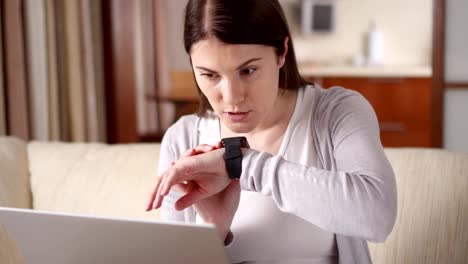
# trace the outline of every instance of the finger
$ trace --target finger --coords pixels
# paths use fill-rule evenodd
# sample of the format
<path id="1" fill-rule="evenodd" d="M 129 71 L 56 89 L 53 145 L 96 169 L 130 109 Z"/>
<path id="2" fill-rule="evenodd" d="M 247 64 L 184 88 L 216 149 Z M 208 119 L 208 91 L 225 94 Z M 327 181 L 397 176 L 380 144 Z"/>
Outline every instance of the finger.
<path id="1" fill-rule="evenodd" d="M 204 145 L 202 146 L 197 146 L 195 149 L 195 153 L 194 151 L 193 155 L 197 155 L 209 152 L 215 149 L 215 147 L 210 145 Z"/>
<path id="2" fill-rule="evenodd" d="M 167 195 L 174 184 L 180 183 L 182 182 L 176 181 L 176 180 L 179 174 L 181 174 L 181 169 L 177 168 L 173 168 L 170 172 L 168 176 L 166 178 L 164 182 L 161 186 L 160 194 L 163 196 Z"/>
<path id="3" fill-rule="evenodd" d="M 156 198 L 153 204 L 153 209 L 159 209 L 162 204 L 162 202 L 164 198 L 161 194 L 163 184 L 165 179 L 163 178 L 160 183 L 158 187 L 157 194 L 156 193 Z"/>
<path id="4" fill-rule="evenodd" d="M 163 197 L 164 196 L 168 194 L 173 185 L 186 181 L 188 179 L 184 179 L 184 176 L 188 175 L 187 174 L 186 172 L 192 172 L 193 170 L 193 166 L 195 161 L 193 157 L 192 159 L 185 159 L 180 161 L 173 167 L 169 170 L 164 180 L 160 193 Z"/>
<path id="5" fill-rule="evenodd" d="M 154 202 L 157 194 L 160 183 L 160 179 L 159 176 L 156 180 L 156 183 L 154 188 L 147 203 L 147 206 L 146 211 L 150 211 L 152 209 L 153 205 Z"/>
<path id="6" fill-rule="evenodd" d="M 202 153 L 210 151 L 214 149 L 214 146 L 212 145 L 206 144 L 202 144 L 198 146 L 194 149 L 198 152 L 201 152 Z"/>
<path id="7" fill-rule="evenodd" d="M 159 178 L 157 178 L 156 181 L 155 185 L 149 199 L 147 203 L 147 206 L 146 211 L 150 211 L 152 208 L 152 206 L 156 197 L 158 189 L 160 182 Z"/>
<path id="8" fill-rule="evenodd" d="M 177 183 L 179 184 L 175 184 L 173 187 L 176 191 L 183 194 L 187 194 L 190 190 L 190 186 L 186 183 Z"/>
<path id="9" fill-rule="evenodd" d="M 223 143 L 220 141 L 218 141 L 216 145 L 214 146 L 218 149 L 223 147 Z"/>
<path id="10" fill-rule="evenodd" d="M 238 180 L 232 180 L 228 186 L 221 192 L 221 194 L 224 200 L 233 200 L 229 198 L 236 197 L 232 195 L 237 192 L 240 192 L 240 181 Z"/>
<path id="11" fill-rule="evenodd" d="M 183 182 L 189 181 L 194 179 L 196 175 L 196 171 L 199 167 L 199 157 L 193 156 L 188 158 L 180 160 L 169 170 L 167 172 L 161 191 L 161 195 L 164 196 L 168 194 L 173 185 Z"/>
<path id="12" fill-rule="evenodd" d="M 158 191 L 154 191 L 154 197 L 157 197 L 157 199 L 152 198 L 154 201 L 148 205 L 147 211 L 149 211 L 152 209 L 157 209 L 161 206 L 164 199 L 165 198 L 160 195 L 156 196 L 159 192 Z M 180 183 L 173 186 L 175 189 L 177 191 L 184 194 L 189 193 L 193 187 L 192 184 L 182 183 Z M 160 190 L 162 184 L 160 184 L 158 190 Z"/>
<path id="13" fill-rule="evenodd" d="M 233 189 L 237 190 L 240 189 L 240 181 L 238 180 L 232 180 L 228 186 L 227 185 L 226 189 Z"/>
<path id="14" fill-rule="evenodd" d="M 197 203 L 199 201 L 208 197 L 207 193 L 202 191 L 203 190 L 199 188 L 193 190 L 179 199 L 180 200 L 177 200 L 174 206 L 176 210 L 180 211 L 185 209 L 193 204 Z"/>
<path id="15" fill-rule="evenodd" d="M 167 171 L 160 176 L 160 180 L 158 188 L 156 192 L 156 196 L 155 200 L 153 204 L 153 209 L 157 209 L 160 208 L 161 204 L 162 204 L 163 198 L 161 194 L 164 183 L 166 181 L 168 172 Z"/>
<path id="16" fill-rule="evenodd" d="M 192 148 L 188 150 L 183 153 L 182 153 L 181 157 L 186 157 L 194 155 L 195 151 L 196 152 L 194 148 Z"/>
<path id="17" fill-rule="evenodd" d="M 188 150 L 184 152 L 181 156 L 181 157 L 185 157 L 202 154 L 213 150 L 216 149 L 216 146 L 211 145 L 207 144 L 201 144 L 194 148 Z"/>

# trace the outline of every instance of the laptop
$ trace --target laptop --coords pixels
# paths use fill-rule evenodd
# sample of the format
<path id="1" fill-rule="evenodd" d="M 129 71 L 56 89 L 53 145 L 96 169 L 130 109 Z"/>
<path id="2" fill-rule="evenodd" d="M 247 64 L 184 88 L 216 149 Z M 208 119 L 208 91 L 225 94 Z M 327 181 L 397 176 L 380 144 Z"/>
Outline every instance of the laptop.
<path id="1" fill-rule="evenodd" d="M 120 218 L 109 218 L 72 214 L 12 208 L 0 207 L 0 230 L 6 230 L 6 235 L 10 241 L 13 241 L 26 263 L 68 264 L 97 263 L 109 263 L 118 264 L 139 263 L 143 264 L 150 263 L 191 263 L 195 264 L 218 263 L 228 263 L 223 244 L 218 236 L 214 225 L 189 224 L 173 222 L 150 221 Z M 0 236 L 6 236 L 1 232 Z"/>

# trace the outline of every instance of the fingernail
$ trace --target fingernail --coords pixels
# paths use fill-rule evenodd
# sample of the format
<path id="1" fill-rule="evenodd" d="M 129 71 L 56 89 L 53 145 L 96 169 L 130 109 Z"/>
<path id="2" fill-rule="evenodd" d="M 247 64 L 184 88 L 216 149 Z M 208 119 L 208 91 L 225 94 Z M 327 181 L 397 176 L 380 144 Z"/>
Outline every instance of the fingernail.
<path id="1" fill-rule="evenodd" d="M 146 208 L 146 211 L 148 211 L 152 210 L 152 205 L 154 204 L 150 203 L 149 203 Z"/>
<path id="2" fill-rule="evenodd" d="M 158 209 L 156 208 L 158 203 L 159 197 L 156 197 L 156 198 L 153 203 L 152 206 L 153 209 Z"/>

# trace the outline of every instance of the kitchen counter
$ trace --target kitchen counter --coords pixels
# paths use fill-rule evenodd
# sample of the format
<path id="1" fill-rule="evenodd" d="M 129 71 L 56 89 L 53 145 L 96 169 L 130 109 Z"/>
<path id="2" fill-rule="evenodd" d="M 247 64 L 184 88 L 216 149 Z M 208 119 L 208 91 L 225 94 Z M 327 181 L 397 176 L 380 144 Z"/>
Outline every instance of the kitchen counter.
<path id="1" fill-rule="evenodd" d="M 307 77 L 397 77 L 432 77 L 432 70 L 430 66 L 391 66 L 367 67 L 341 66 L 315 66 L 299 63 L 299 71 L 302 76 Z"/>

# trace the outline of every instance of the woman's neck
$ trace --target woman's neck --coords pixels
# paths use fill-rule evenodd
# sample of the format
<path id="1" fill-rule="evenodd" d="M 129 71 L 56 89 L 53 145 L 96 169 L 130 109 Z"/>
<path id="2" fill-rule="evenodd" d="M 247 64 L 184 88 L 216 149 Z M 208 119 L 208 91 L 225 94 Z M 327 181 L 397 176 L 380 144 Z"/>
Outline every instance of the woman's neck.
<path id="1" fill-rule="evenodd" d="M 252 131 L 241 135 L 247 137 L 249 143 L 252 148 L 260 151 L 264 151 L 273 154 L 277 154 L 281 145 L 289 123 L 295 108 L 297 94 L 297 90 L 284 90 L 284 93 L 280 94 L 273 110 L 274 110 L 267 118 Z M 231 131 L 221 123 L 220 128 L 221 136 L 224 137 L 238 136 L 240 135 Z"/>

